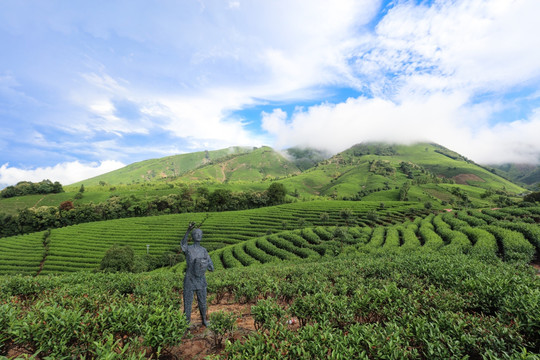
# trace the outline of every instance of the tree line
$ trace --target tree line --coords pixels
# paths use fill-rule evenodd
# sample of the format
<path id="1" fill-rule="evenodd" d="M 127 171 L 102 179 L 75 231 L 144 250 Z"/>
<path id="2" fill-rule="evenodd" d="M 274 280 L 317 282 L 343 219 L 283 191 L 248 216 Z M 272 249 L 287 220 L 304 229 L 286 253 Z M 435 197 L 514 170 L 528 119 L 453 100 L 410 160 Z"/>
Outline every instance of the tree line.
<path id="1" fill-rule="evenodd" d="M 58 206 L 44 206 L 36 208 L 27 208 L 19 210 L 16 215 L 4 214 L 0 213 L 0 237 L 12 236 L 83 223 L 131 217 L 137 217 L 192 212 L 202 212 L 225 211 L 251 209 L 285 203 L 287 192 L 283 184 L 274 182 L 264 191 L 233 192 L 228 189 L 217 189 L 211 192 L 205 187 L 194 189 L 186 186 L 178 193 L 143 200 L 134 195 L 126 196 L 112 196 L 104 202 L 96 204 L 92 203 L 79 204 L 75 205 L 72 201 L 64 201 Z"/>
<path id="2" fill-rule="evenodd" d="M 4 189 L 0 192 L 0 198 L 8 198 L 18 196 L 28 195 L 35 194 L 41 194 L 60 193 L 64 192 L 62 185 L 57 181 L 53 183 L 51 180 L 48 179 L 35 183 L 27 181 L 22 181 L 13 186 L 9 186 Z"/>

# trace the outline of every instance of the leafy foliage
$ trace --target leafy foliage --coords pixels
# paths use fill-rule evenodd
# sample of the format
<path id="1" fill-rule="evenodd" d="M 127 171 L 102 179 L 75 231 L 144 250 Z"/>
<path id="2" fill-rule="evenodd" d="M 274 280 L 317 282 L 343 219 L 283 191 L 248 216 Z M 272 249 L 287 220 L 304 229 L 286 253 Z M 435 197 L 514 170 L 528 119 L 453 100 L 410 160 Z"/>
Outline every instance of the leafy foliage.
<path id="1" fill-rule="evenodd" d="M 134 254 L 133 249 L 129 246 L 122 246 L 114 245 L 106 251 L 105 255 L 101 261 L 100 265 L 100 269 L 105 271 L 112 272 L 129 272 L 133 270 L 134 262 Z"/>

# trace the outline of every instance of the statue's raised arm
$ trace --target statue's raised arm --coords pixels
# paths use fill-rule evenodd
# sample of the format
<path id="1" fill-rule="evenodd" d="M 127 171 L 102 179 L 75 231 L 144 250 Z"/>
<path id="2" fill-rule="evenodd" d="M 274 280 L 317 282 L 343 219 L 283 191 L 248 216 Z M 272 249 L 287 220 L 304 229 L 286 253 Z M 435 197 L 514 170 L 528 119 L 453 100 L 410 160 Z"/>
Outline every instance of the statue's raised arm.
<path id="1" fill-rule="evenodd" d="M 181 248 L 184 253 L 187 251 L 188 244 L 188 240 L 189 234 L 195 227 L 195 222 L 190 222 L 188 226 L 187 230 L 181 242 Z"/>

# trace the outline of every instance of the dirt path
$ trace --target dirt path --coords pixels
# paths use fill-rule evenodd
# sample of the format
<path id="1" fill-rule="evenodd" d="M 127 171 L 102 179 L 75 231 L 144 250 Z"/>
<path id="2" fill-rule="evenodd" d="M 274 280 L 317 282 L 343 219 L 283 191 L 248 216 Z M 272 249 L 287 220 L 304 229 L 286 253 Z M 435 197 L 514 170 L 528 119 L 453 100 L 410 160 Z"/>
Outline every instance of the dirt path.
<path id="1" fill-rule="evenodd" d="M 536 269 L 536 275 L 539 276 L 540 276 L 540 264 L 536 263 L 532 263 L 531 265 Z"/>
<path id="2" fill-rule="evenodd" d="M 225 170 L 226 164 L 221 164 L 220 168 L 221 170 L 222 175 L 222 179 L 221 181 L 222 183 L 226 181 L 226 177 Z"/>
<path id="3" fill-rule="evenodd" d="M 221 353 L 222 349 L 215 346 L 212 332 L 201 324 L 201 318 L 197 306 L 193 306 L 191 318 L 193 324 L 188 334 L 180 346 L 175 347 L 171 349 L 171 355 L 180 359 L 202 359 L 209 355 Z M 239 304 L 235 303 L 231 304 L 223 303 L 211 304 L 208 307 L 208 315 L 218 311 L 225 311 L 235 313 L 238 318 L 237 323 L 237 327 L 231 340 L 238 340 L 247 335 L 255 330 L 253 317 L 251 315 L 251 304 Z"/>
<path id="4" fill-rule="evenodd" d="M 33 208 L 36 208 L 41 201 L 47 196 L 45 195 L 41 197 L 33 206 Z"/>

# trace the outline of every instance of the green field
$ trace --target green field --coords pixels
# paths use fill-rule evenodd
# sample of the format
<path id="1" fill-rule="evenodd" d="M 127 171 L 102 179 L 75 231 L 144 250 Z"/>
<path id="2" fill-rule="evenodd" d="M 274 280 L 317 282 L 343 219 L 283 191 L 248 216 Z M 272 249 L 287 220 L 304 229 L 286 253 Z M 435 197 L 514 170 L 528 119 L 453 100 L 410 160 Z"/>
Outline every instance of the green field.
<path id="1" fill-rule="evenodd" d="M 407 253 L 392 252 L 344 254 L 337 258 L 327 257 L 312 262 L 289 260 L 271 264 L 217 271 L 208 275 L 210 329 L 191 331 L 182 315 L 182 275 L 169 272 L 146 274 L 98 274 L 83 272 L 69 275 L 32 277 L 0 276 L 0 355 L 37 356 L 33 358 L 71 358 L 132 359 L 181 358 L 198 346 L 196 357 L 216 359 L 402 359 L 449 359 L 453 358 L 536 359 L 540 356 L 540 281 L 529 268 L 495 259 L 488 262 L 466 255 L 416 251 Z M 214 333 L 224 335 L 223 346 L 214 346 Z M 235 327 L 219 321 L 224 315 L 230 317 Z M 198 316 L 191 319 L 196 323 L 200 321 Z"/>
<path id="2" fill-rule="evenodd" d="M 145 161 L 87 181 L 82 199 L 74 200 L 82 183 L 65 187 L 66 193 L 0 199 L 0 211 L 12 215 L 27 207 L 57 215 L 60 202 L 73 199 L 76 207 L 84 204 L 117 203 L 127 199 L 141 205 L 172 194 L 193 194 L 195 204 L 200 187 L 238 192 L 265 191 L 274 180 L 286 185 L 288 204 L 239 211 L 182 213 L 98 221 L 0 239 L 0 357 L 46 359 L 159 359 L 188 358 L 229 359 L 540 359 L 540 280 L 532 265 L 540 258 L 540 207 L 521 202 L 519 194 L 524 190 L 454 152 L 434 144 L 401 145 L 362 144 L 301 170 L 270 148 L 227 149 Z M 181 313 L 184 261 L 144 273 L 110 273 L 97 270 L 107 250 L 114 245 L 130 246 L 138 260 L 178 259 L 179 244 L 190 221 L 203 222 L 203 245 L 209 250 L 216 271 L 208 274 L 210 328 L 189 328 Z M 226 317 L 241 328 L 224 329 Z M 223 334 L 222 347 L 216 334 Z"/>
<path id="3" fill-rule="evenodd" d="M 20 355 L 37 358 L 91 358 L 132 359 L 181 358 L 198 345 L 198 356 L 216 359 L 318 358 L 347 359 L 431 359 L 464 358 L 537 359 L 540 353 L 540 280 L 530 264 L 540 252 L 540 207 L 511 207 L 479 211 L 475 209 L 430 213 L 417 203 L 391 202 L 313 201 L 242 211 L 169 215 L 89 223 L 27 235 L 5 238 L 0 241 L 0 356 Z M 113 244 L 130 245 L 138 255 L 145 255 L 147 243 L 153 256 L 177 247 L 189 221 L 202 222 L 203 243 L 210 251 L 216 271 L 207 274 L 211 326 L 204 330 L 190 329 L 182 316 L 182 282 L 184 263 L 142 274 L 94 272 L 106 250 Z M 225 331 L 218 317 L 228 316 L 241 328 Z M 213 346 L 215 334 L 223 330 L 224 346 Z"/>
<path id="4" fill-rule="evenodd" d="M 368 252 L 401 253 L 413 251 L 435 251 L 448 254 L 466 254 L 488 261 L 500 258 L 504 261 L 530 263 L 540 251 L 540 228 L 537 224 L 540 220 L 540 208 L 531 208 L 527 210 L 519 209 L 506 209 L 498 211 L 463 211 L 420 217 L 400 223 L 391 225 L 370 227 L 352 226 L 323 226 L 286 231 L 253 239 L 217 250 L 210 253 L 216 268 L 221 269 L 248 266 L 285 260 L 302 260 L 309 261 L 326 256 L 332 256 L 344 252 Z M 180 272 L 186 264 L 179 264 L 171 270 Z"/>
<path id="5" fill-rule="evenodd" d="M 120 219 L 75 225 L 51 230 L 48 239 L 48 253 L 42 265 L 42 274 L 96 269 L 106 250 L 113 245 L 130 245 L 137 255 L 146 254 L 148 244 L 150 254 L 159 257 L 165 252 L 175 250 L 184 234 L 190 220 L 199 222 L 206 217 L 206 213 L 187 213 L 149 217 Z M 338 225 L 346 223 L 340 216 L 340 210 L 348 209 L 352 211 L 351 224 L 371 225 L 401 222 L 408 216 L 413 217 L 425 213 L 425 209 L 417 203 L 397 202 L 386 202 L 383 209 L 380 202 L 315 201 L 313 202 L 295 203 L 251 210 L 211 213 L 203 226 L 205 245 L 210 251 L 231 244 L 239 243 L 272 232 L 316 225 L 324 226 L 329 224 Z M 9 244 L 17 242 L 20 236 L 0 239 L 0 254 L 9 253 Z M 30 273 L 40 264 L 43 256 L 37 257 L 24 271 Z M 32 250 L 36 254 L 43 254 L 44 246 L 37 241 Z M 368 219 L 369 212 L 374 210 L 378 211 L 378 219 L 374 221 Z M 328 220 L 321 220 L 321 213 L 328 214 Z M 34 234 L 38 239 L 44 235 Z"/>

